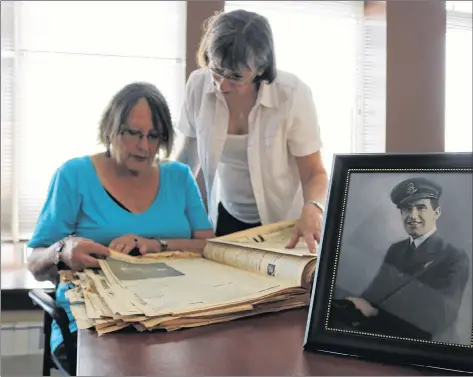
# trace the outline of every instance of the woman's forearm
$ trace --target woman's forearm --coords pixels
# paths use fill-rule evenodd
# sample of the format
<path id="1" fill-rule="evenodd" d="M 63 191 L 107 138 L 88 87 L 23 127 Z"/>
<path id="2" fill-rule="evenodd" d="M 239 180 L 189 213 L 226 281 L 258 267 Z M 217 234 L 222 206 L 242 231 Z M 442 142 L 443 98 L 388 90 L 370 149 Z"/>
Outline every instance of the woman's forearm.
<path id="1" fill-rule="evenodd" d="M 38 248 L 34 249 L 28 259 L 27 264 L 28 268 L 35 278 L 36 280 L 40 281 L 53 280 L 58 273 L 57 268 L 55 264 L 56 254 L 55 247 L 56 249 L 56 243 L 48 248 Z"/>
<path id="2" fill-rule="evenodd" d="M 197 145 L 197 139 L 185 136 L 181 146 L 176 156 L 176 160 L 185 164 L 189 165 L 194 176 L 197 176 L 198 172 L 200 168 L 200 164 L 198 156 Z"/>
<path id="3" fill-rule="evenodd" d="M 303 193 L 304 201 L 312 200 L 316 200 L 324 204 L 325 204 L 327 198 L 328 184 L 328 177 L 325 172 L 321 172 L 313 175 L 310 179 L 305 182 L 302 182 L 302 189 Z"/>
<path id="4" fill-rule="evenodd" d="M 173 251 L 190 251 L 203 252 L 208 240 L 203 239 L 172 239 L 167 241 L 168 243 L 168 250 Z"/>
<path id="5" fill-rule="evenodd" d="M 167 242 L 168 246 L 166 251 L 189 251 L 200 252 L 202 253 L 207 243 L 206 239 L 170 239 L 166 240 L 162 240 Z M 157 253 L 161 252 L 161 246 L 158 240 L 153 240 L 152 245 L 147 252 L 150 253 Z"/>

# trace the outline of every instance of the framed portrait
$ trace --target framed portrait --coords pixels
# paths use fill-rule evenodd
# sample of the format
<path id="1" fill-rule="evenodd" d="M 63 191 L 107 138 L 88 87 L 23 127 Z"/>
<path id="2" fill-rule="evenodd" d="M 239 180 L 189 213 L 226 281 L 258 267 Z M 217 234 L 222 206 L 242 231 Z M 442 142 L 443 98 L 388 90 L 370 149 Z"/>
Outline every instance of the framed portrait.
<path id="1" fill-rule="evenodd" d="M 317 271 L 314 280 L 304 343 L 305 350 L 349 355 L 383 362 L 406 364 L 461 371 L 473 372 L 472 232 L 473 226 L 473 153 L 440 153 L 436 154 L 385 154 L 335 155 L 322 236 L 318 251 Z"/>

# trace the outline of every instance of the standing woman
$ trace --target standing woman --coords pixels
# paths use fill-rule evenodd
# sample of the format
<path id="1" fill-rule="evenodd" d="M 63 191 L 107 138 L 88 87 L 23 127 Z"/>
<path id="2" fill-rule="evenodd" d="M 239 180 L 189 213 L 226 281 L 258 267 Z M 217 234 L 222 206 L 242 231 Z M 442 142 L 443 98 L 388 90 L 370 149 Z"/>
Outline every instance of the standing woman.
<path id="1" fill-rule="evenodd" d="M 201 167 L 205 183 L 209 213 L 218 236 L 264 224 L 299 218 L 293 237 L 287 245 L 290 249 L 295 246 L 300 236 L 304 237 L 309 248 L 313 253 L 320 236 L 328 183 L 327 174 L 322 162 L 320 150 L 322 145 L 315 107 L 309 87 L 296 76 L 276 69 L 275 56 L 272 32 L 267 19 L 258 14 L 242 10 L 215 15 L 209 21 L 198 51 L 198 62 L 201 68 L 191 73 L 187 83 L 185 101 L 177 128 L 184 136 L 183 146 L 177 159 L 190 165 L 195 175 Z"/>

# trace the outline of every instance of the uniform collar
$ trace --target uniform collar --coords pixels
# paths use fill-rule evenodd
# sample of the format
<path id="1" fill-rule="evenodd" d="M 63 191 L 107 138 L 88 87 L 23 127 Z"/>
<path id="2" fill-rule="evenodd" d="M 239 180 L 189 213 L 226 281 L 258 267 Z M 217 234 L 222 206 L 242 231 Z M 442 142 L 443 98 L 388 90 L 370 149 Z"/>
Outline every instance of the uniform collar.
<path id="1" fill-rule="evenodd" d="M 436 228 L 435 226 L 432 230 L 420 237 L 414 240 L 412 237 L 408 237 L 410 238 L 410 243 L 414 242 L 414 243 L 417 249 L 422 243 L 423 243 L 431 236 L 436 232 Z"/>
<path id="2" fill-rule="evenodd" d="M 257 103 L 270 108 L 277 108 L 279 105 L 279 100 L 276 86 L 274 82 L 270 84 L 265 82 L 261 82 L 258 94 Z M 204 91 L 205 94 L 212 94 L 217 95 L 218 91 L 213 83 L 210 72 L 206 78 L 205 82 Z"/>

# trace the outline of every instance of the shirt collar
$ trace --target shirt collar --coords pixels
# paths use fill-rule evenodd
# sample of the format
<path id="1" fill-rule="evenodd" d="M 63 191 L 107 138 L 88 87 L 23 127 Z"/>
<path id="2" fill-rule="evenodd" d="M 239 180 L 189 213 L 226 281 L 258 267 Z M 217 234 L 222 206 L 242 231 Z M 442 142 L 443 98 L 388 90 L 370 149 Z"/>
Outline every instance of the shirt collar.
<path id="1" fill-rule="evenodd" d="M 260 88 L 258 94 L 257 103 L 255 104 L 260 104 L 266 107 L 275 108 L 279 107 L 279 100 L 276 86 L 274 82 L 270 84 L 262 81 L 260 84 Z M 217 90 L 212 80 L 210 71 L 205 82 L 204 93 L 207 94 L 213 94 L 217 95 Z"/>
<path id="2" fill-rule="evenodd" d="M 277 108 L 279 105 L 279 101 L 277 89 L 275 84 L 273 80 L 273 83 L 269 84 L 265 82 L 261 82 L 258 96 L 259 98 L 260 103 L 264 106 L 272 108 Z"/>
<path id="3" fill-rule="evenodd" d="M 414 243 L 416 247 L 417 248 L 431 236 L 437 230 L 435 226 L 434 226 L 432 230 L 420 237 L 414 240 L 410 235 L 410 243 L 414 242 Z"/>

